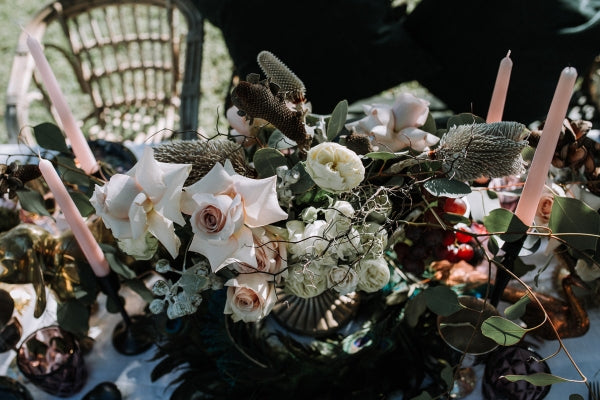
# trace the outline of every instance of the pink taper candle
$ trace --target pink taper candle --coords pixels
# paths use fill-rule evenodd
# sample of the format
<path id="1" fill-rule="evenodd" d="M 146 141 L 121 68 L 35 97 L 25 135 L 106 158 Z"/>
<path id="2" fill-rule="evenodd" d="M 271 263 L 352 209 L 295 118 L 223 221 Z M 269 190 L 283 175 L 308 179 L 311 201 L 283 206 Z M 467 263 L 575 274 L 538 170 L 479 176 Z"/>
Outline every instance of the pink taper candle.
<path id="1" fill-rule="evenodd" d="M 55 170 L 51 162 L 45 159 L 40 159 L 39 164 L 39 169 L 55 199 L 55 200 L 62 211 L 69 226 L 83 253 L 96 276 L 101 277 L 107 276 L 110 271 L 109 265 L 105 256 L 93 235 L 67 191 L 58 174 Z"/>
<path id="2" fill-rule="evenodd" d="M 500 122 L 502 119 L 507 93 L 511 73 L 513 64 L 512 60 L 510 58 L 510 49 L 506 56 L 501 60 L 498 71 L 496 80 L 491 99 L 486 121 L 487 123 Z"/>
<path id="3" fill-rule="evenodd" d="M 545 121 L 540 140 L 536 148 L 523 190 L 516 208 L 515 213 L 521 220 L 525 224 L 529 225 L 533 223 L 537 208 L 547 179 L 550 166 L 556 147 L 559 136 L 568 110 L 568 106 L 572 95 L 577 75 L 575 68 L 567 67 L 561 73 L 547 117 Z"/>
<path id="4" fill-rule="evenodd" d="M 61 90 L 57 80 L 43 52 L 41 45 L 35 38 L 28 36 L 27 41 L 27 45 L 33 58 L 49 96 L 60 118 L 63 128 L 73 150 L 75 156 L 82 170 L 89 174 L 95 173 L 99 168 L 95 158 L 84 136 L 68 106 L 67 102 Z"/>

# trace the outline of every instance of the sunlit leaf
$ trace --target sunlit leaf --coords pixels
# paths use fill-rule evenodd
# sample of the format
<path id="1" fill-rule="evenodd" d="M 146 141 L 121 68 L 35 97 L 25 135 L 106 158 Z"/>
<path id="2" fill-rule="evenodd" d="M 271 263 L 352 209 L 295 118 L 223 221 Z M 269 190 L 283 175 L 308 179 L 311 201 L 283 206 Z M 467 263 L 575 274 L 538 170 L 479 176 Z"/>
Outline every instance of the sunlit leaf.
<path id="1" fill-rule="evenodd" d="M 569 382 L 571 380 L 547 373 L 543 373 L 534 373 L 527 375 L 504 375 L 504 378 L 512 382 L 523 380 L 537 386 L 545 386 L 554 384 L 559 383 Z"/>
<path id="2" fill-rule="evenodd" d="M 282 153 L 275 149 L 269 148 L 258 149 L 254 155 L 253 159 L 254 165 L 258 173 L 259 177 L 264 178 L 276 175 L 276 168 L 282 166 L 287 165 L 287 161 L 285 157 Z"/>
<path id="3" fill-rule="evenodd" d="M 348 109 L 348 100 L 341 100 L 336 106 L 330 117 L 329 121 L 327 125 L 327 140 L 331 141 L 341 132 L 344 127 L 345 123 L 347 119 Z"/>
<path id="4" fill-rule="evenodd" d="M 600 215 L 593 209 L 583 202 L 574 198 L 562 197 L 556 196 L 553 203 L 552 210 L 548 226 L 554 234 L 565 233 L 577 233 L 595 235 L 600 234 Z M 598 238 L 593 236 L 575 235 L 558 236 L 578 250 L 595 250 L 597 244 Z"/>
<path id="5" fill-rule="evenodd" d="M 445 178 L 439 178 L 426 181 L 424 184 L 424 188 L 428 191 L 435 196 L 442 196 L 446 197 L 457 198 L 465 196 L 472 192 L 470 186 L 463 182 L 456 180 Z"/>
<path id="6" fill-rule="evenodd" d="M 507 319 L 497 316 L 493 316 L 482 322 L 481 329 L 483 335 L 493 340 L 500 345 L 508 346 L 513 345 L 519 342 L 528 331 L 513 322 Z"/>
<path id="7" fill-rule="evenodd" d="M 527 306 L 531 301 L 528 295 L 524 295 L 526 296 L 521 297 L 518 301 L 513 304 L 505 309 L 504 313 L 506 317 L 511 320 L 517 319 L 524 315 Z"/>
<path id="8" fill-rule="evenodd" d="M 71 152 L 66 144 L 65 136 L 59 128 L 59 127 L 54 124 L 46 122 L 35 126 L 33 129 L 35 139 L 39 146 L 48 150 L 53 150 L 65 153 Z"/>
<path id="9" fill-rule="evenodd" d="M 509 242 L 515 241 L 521 238 L 527 232 L 528 228 L 519 218 L 507 209 L 499 208 L 491 211 L 483 220 L 484 225 L 488 232 L 506 232 L 499 235 L 502 240 Z"/>
<path id="10" fill-rule="evenodd" d="M 433 312 L 439 315 L 446 316 L 450 315 L 458 311 L 462 308 L 458 300 L 457 294 L 447 286 L 443 285 L 430 287 L 423 292 L 427 307 Z"/>

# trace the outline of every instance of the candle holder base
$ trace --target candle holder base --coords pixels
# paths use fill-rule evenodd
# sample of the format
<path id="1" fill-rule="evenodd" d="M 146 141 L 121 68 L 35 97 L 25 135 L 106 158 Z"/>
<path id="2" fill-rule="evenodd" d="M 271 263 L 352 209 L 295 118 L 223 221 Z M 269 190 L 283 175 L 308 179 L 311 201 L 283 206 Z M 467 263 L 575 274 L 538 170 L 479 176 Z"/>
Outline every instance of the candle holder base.
<path id="1" fill-rule="evenodd" d="M 112 339 L 113 345 L 118 352 L 125 355 L 135 355 L 140 354 L 148 350 L 153 345 L 154 341 L 151 332 L 150 320 L 145 315 L 135 315 L 130 317 L 130 323 L 122 321 L 117 324 L 114 330 Z"/>

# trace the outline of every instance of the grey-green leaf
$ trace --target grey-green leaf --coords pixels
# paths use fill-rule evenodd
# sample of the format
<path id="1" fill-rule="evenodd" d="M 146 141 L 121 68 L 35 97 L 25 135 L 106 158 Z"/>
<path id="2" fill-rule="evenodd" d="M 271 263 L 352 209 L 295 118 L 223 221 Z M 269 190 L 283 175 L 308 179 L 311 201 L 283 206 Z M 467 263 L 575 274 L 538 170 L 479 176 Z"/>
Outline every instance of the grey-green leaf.
<path id="1" fill-rule="evenodd" d="M 462 308 L 458 300 L 457 294 L 447 286 L 442 285 L 427 288 L 423 293 L 424 295 L 427 307 L 433 312 L 439 315 L 446 316 L 450 315 L 458 311 Z"/>
<path id="2" fill-rule="evenodd" d="M 70 151 L 66 143 L 65 137 L 59 128 L 54 124 L 46 122 L 35 126 L 33 129 L 36 142 L 43 148 L 49 150 L 53 150 L 65 153 L 69 153 Z"/>
<path id="3" fill-rule="evenodd" d="M 559 383 L 569 382 L 571 380 L 547 373 L 534 373 L 527 375 L 505 375 L 504 377 L 508 380 L 512 382 L 523 380 L 537 386 L 545 386 L 554 384 Z"/>
<path id="4" fill-rule="evenodd" d="M 31 190 L 22 190 L 17 192 L 17 196 L 21 205 L 21 207 L 27 211 L 38 214 L 38 215 L 51 216 L 45 206 L 44 200 L 42 196 L 39 192 Z"/>
<path id="5" fill-rule="evenodd" d="M 600 235 L 600 216 L 596 211 L 580 200 L 573 198 L 555 196 L 548 225 L 554 234 L 567 233 L 577 233 L 593 235 Z M 594 236 L 572 235 L 563 236 L 557 235 L 562 239 L 572 246 L 579 250 L 595 250 L 597 244 L 598 238 Z"/>
<path id="6" fill-rule="evenodd" d="M 511 320 L 517 319 L 524 315 L 526 309 L 527 303 L 528 305 L 531 301 L 528 295 L 524 295 L 526 296 L 521 297 L 517 302 L 506 308 L 504 313 L 506 317 Z"/>
<path id="7" fill-rule="evenodd" d="M 481 328 L 483 335 L 493 340 L 500 345 L 507 346 L 513 345 L 519 342 L 528 331 L 511 321 L 502 317 L 497 316 L 493 316 L 483 321 Z"/>
<path id="8" fill-rule="evenodd" d="M 264 148 L 259 150 L 254 154 L 253 161 L 256 169 L 258 173 L 260 178 L 265 178 L 276 175 L 276 168 L 282 166 L 287 165 L 287 161 L 285 157 L 282 153 L 275 149 L 271 148 Z"/>
<path id="9" fill-rule="evenodd" d="M 327 125 L 327 140 L 331 141 L 341 132 L 344 127 L 345 123 L 347 119 L 348 109 L 348 100 L 341 100 L 336 106 L 330 117 L 329 121 Z"/>
<path id="10" fill-rule="evenodd" d="M 424 184 L 425 189 L 435 196 L 441 196 L 455 198 L 462 197 L 467 195 L 471 193 L 471 189 L 468 184 L 460 181 L 446 178 L 439 178 L 426 181 Z"/>
<path id="11" fill-rule="evenodd" d="M 515 241 L 519 239 L 527 232 L 528 228 L 519 218 L 507 209 L 499 208 L 491 211 L 488 215 L 484 217 L 483 222 L 488 232 L 494 233 L 505 232 L 498 236 L 503 240 L 509 242 Z"/>

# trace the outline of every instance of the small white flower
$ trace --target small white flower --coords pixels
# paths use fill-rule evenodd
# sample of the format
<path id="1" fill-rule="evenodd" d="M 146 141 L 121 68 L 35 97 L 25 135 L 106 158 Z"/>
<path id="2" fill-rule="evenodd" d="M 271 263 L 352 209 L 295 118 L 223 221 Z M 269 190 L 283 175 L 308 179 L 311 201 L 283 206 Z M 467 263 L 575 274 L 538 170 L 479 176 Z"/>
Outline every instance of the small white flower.
<path id="1" fill-rule="evenodd" d="M 308 151 L 305 168 L 307 172 L 316 184 L 323 189 L 333 193 L 340 193 L 349 191 L 359 185 L 364 178 L 365 170 L 361 160 L 357 154 L 351 150 L 337 143 L 331 142 L 324 142 L 313 147 Z"/>
<path id="2" fill-rule="evenodd" d="M 336 265 L 336 261 L 328 257 L 324 257 L 318 261 L 314 261 L 307 265 L 296 264 L 288 268 L 288 275 L 285 281 L 285 287 L 287 291 L 299 297 L 308 298 L 316 296 L 324 292 L 327 288 L 327 272 L 331 267 Z"/>
<path id="3" fill-rule="evenodd" d="M 359 262 L 357 267 L 358 273 L 358 289 L 370 293 L 380 290 L 389 282 L 390 276 L 390 269 L 385 259 L 381 258 L 369 259 L 364 259 Z"/>
<path id="4" fill-rule="evenodd" d="M 341 294 L 346 294 L 355 291 L 358 283 L 358 275 L 356 270 L 346 265 L 338 265 L 330 268 L 328 274 L 328 287 L 332 288 Z"/>

